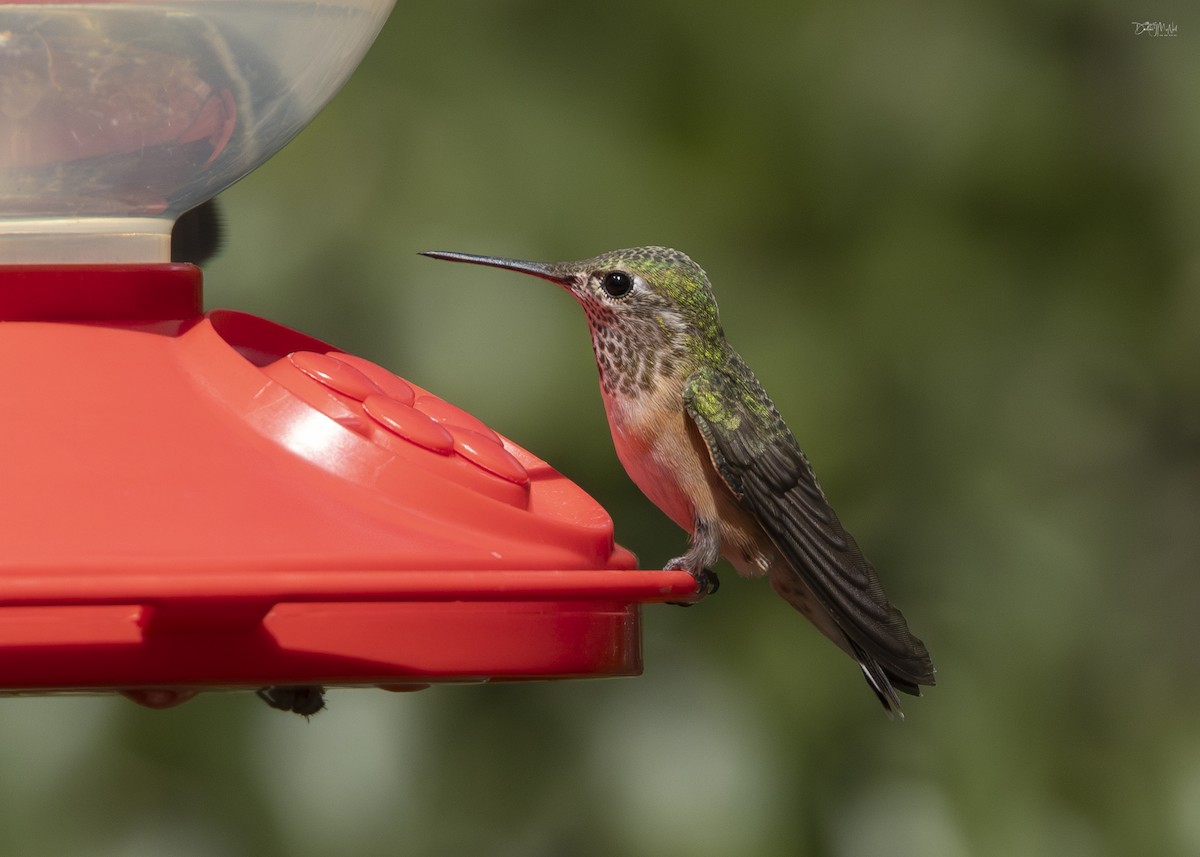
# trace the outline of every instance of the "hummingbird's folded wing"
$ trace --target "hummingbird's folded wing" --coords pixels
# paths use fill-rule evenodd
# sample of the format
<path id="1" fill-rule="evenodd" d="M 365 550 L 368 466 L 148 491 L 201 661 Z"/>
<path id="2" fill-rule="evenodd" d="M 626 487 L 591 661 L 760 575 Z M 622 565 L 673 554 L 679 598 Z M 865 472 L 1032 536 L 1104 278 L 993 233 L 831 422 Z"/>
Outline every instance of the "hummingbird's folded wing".
<path id="1" fill-rule="evenodd" d="M 702 368 L 689 379 L 684 389 L 684 403 L 707 447 L 714 466 L 739 505 L 750 513 L 850 641 L 850 645 L 868 654 L 883 667 L 897 688 L 917 694 L 919 685 L 932 685 L 934 671 L 925 645 L 909 631 L 903 615 L 888 601 L 875 571 L 829 505 L 811 467 L 792 434 L 748 368 L 735 354 L 737 372 L 718 367 Z"/>

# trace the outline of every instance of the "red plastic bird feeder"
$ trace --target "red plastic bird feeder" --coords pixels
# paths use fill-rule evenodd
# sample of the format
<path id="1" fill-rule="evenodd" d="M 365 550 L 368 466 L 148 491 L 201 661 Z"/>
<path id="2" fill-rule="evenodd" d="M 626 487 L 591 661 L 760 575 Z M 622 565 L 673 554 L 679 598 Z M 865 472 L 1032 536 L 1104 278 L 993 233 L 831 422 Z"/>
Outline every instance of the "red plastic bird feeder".
<path id="1" fill-rule="evenodd" d="M 695 583 L 686 572 L 635 571 L 633 556 L 614 544 L 610 517 L 576 485 L 466 412 L 380 367 L 262 318 L 225 310 L 203 313 L 199 269 L 165 263 L 174 217 L 250 171 L 286 142 L 332 95 L 357 63 L 389 12 L 390 0 L 353 0 L 278 19 L 269 0 L 230 3 L 177 2 L 176 14 L 125 5 L 0 4 L 4 80 L 21 81 L 22 110 L 0 111 L 0 395 L 0 474 L 0 693 L 118 689 L 147 704 L 170 704 L 196 691 L 296 684 L 361 685 L 408 689 L 435 682 L 628 675 L 640 672 L 640 604 L 691 597 Z M 331 42 L 346 52 L 327 59 L 328 74 L 302 74 Z"/>

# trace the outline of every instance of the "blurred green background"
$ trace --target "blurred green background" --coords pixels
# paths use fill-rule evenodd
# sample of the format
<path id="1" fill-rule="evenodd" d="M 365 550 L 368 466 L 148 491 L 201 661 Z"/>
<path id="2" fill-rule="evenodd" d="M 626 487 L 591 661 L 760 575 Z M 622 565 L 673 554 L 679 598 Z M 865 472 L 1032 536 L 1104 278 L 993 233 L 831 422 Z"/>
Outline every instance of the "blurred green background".
<path id="1" fill-rule="evenodd" d="M 721 594 L 695 608 L 645 610 L 645 676 L 615 681 L 439 688 L 408 695 L 340 690 L 311 722 L 269 710 L 250 695 L 205 695 L 173 711 L 144 711 L 118 698 L 0 700 L 0 854 L 160 855 L 778 855 L 1004 857 L 1200 854 L 1200 249 L 1200 16 L 1193 5 L 1066 1 L 911 6 L 884 2 L 431 2 L 401 2 L 358 73 L 318 120 L 281 154 L 223 196 L 230 240 L 206 273 L 208 303 L 263 314 L 368 357 L 461 405 L 556 466 L 610 509 L 619 539 L 652 568 L 680 552 L 685 537 L 630 484 L 611 451 L 582 312 L 548 283 L 421 259 L 419 249 L 449 249 L 547 259 L 579 258 L 616 247 L 660 242 L 688 251 L 712 275 L 729 337 L 758 373 L 809 454 L 830 496 L 936 660 L 939 685 L 888 723 L 855 667 L 762 585 L 741 582 L 726 568 Z M 1132 19 L 1177 23 L 1177 38 L 1135 36 Z"/>

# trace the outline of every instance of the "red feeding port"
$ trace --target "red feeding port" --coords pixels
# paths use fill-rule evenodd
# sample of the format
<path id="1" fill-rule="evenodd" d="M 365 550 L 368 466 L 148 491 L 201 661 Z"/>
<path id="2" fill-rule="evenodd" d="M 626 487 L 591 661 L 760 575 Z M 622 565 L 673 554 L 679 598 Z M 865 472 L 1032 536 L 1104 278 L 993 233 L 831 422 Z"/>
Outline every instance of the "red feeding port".
<path id="1" fill-rule="evenodd" d="M 301 684 L 381 686 L 399 690 L 440 682 L 633 675 L 641 670 L 640 604 L 689 599 L 695 588 L 688 573 L 634 570 L 635 557 L 614 543 L 611 519 L 599 505 L 550 466 L 455 406 L 377 365 L 264 319 L 224 310 L 201 313 L 201 272 L 188 265 L 0 267 L 0 400 L 6 404 L 0 435 L 0 693 L 117 689 L 146 704 L 166 705 L 202 690 Z"/>

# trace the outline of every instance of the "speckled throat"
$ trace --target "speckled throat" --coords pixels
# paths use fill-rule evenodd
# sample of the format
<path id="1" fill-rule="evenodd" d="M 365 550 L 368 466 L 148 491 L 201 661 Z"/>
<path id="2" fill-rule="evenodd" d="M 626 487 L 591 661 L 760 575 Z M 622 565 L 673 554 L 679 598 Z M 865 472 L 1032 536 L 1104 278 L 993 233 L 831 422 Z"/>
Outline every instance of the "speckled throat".
<path id="1" fill-rule="evenodd" d="M 650 391 L 660 379 L 673 378 L 687 369 L 689 353 L 686 328 L 675 314 L 665 311 L 657 313 L 651 318 L 640 318 L 633 322 L 618 318 L 604 307 L 582 302 L 588 322 L 602 390 L 609 395 L 631 396 Z"/>

